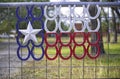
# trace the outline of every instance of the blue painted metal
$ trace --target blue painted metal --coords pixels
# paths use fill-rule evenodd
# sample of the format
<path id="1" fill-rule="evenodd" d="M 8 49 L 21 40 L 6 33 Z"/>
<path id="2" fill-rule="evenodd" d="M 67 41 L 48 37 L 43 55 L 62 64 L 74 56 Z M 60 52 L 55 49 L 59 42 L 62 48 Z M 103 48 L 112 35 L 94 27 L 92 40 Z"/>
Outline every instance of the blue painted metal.
<path id="1" fill-rule="evenodd" d="M 37 35 L 41 36 L 42 41 L 40 41 L 42 42 L 37 45 L 31 40 L 30 40 L 25 44 L 23 45 L 20 41 L 21 36 L 20 38 L 21 34 L 22 35 L 19 31 L 20 27 L 20 23 L 25 21 L 27 23 L 30 21 L 32 25 L 34 21 L 40 21 L 41 25 L 41 28 L 40 29 L 44 30 L 44 23 L 42 19 L 44 14 L 44 10 L 42 6 L 39 6 L 41 11 L 41 15 L 38 17 L 34 17 L 33 12 L 34 6 L 29 7 L 27 6 L 26 5 L 27 14 L 24 18 L 19 15 L 20 7 L 17 7 L 16 10 L 17 23 L 16 24 L 16 30 L 18 34 L 16 38 L 18 46 L 19 46 L 17 50 L 17 55 L 20 60 L 25 61 L 29 59 L 30 58 L 30 54 L 31 55 L 33 59 L 37 61 L 42 59 L 44 56 L 44 50 L 43 46 L 44 40 L 44 35 L 43 31 L 39 32 Z M 41 56 L 38 58 L 35 57 L 34 53 L 34 49 L 35 47 L 40 48 L 41 48 L 42 52 Z M 22 48 L 26 48 L 28 50 L 28 54 L 26 58 L 22 58 L 22 56 L 20 54 L 20 49 Z M 31 43 L 32 44 L 32 48 L 30 50 L 29 44 Z M 30 17 L 31 20 L 29 20 Z"/>

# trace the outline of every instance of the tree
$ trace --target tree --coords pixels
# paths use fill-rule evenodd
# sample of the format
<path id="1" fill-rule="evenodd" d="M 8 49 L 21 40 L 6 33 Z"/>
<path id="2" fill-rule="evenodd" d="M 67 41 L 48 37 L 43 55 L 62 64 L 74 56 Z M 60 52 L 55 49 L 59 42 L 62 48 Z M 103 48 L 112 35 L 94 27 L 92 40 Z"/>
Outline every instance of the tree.
<path id="1" fill-rule="evenodd" d="M 107 42 L 110 43 L 110 34 L 109 29 L 110 31 L 109 26 L 107 26 L 106 30 L 107 34 Z M 107 18 L 107 14 L 102 6 L 102 10 L 105 17 L 105 21 L 107 25 L 109 25 L 109 22 Z"/>
<path id="2" fill-rule="evenodd" d="M 16 21 L 16 17 L 15 10 L 17 9 L 8 7 L 7 8 L 5 7 L 0 7 L 0 34 L 5 32 L 9 33 L 12 29 L 15 29 L 15 25 L 17 20 Z M 21 2 L 22 1 L 22 2 L 26 1 L 30 2 L 31 1 L 40 1 L 38 2 L 43 1 L 41 2 L 45 1 L 49 1 L 50 0 L 0 0 L 0 2 Z M 20 13 L 21 16 L 26 16 L 26 11 L 23 7 L 22 10 Z M 35 14 L 38 15 L 39 15 L 40 11 L 39 13 L 39 10 L 34 9 Z M 24 24 L 23 23 L 23 25 L 24 25 Z"/>
<path id="3" fill-rule="evenodd" d="M 110 7 L 111 8 L 111 13 L 112 13 L 112 29 L 113 29 L 113 33 L 114 33 L 113 43 L 117 43 L 117 37 L 118 35 L 117 35 L 117 23 L 116 22 L 119 19 L 120 20 L 120 11 L 119 11 L 120 9 L 118 7 L 114 7 L 112 6 Z M 108 32 L 107 33 L 108 33 L 108 42 L 110 42 L 109 26 L 107 28 L 108 29 Z M 118 0 L 105 0 L 110 2 L 117 2 Z M 105 12 L 104 12 L 105 15 L 104 14 L 106 21 L 108 23 L 107 14 L 105 14 Z M 117 19 L 116 17 L 118 17 Z M 104 10 L 103 11 L 104 11 Z"/>
<path id="4" fill-rule="evenodd" d="M 117 33 L 116 22 L 115 13 L 113 9 L 112 11 L 112 18 L 113 26 L 114 36 L 113 43 L 117 43 Z"/>
<path id="5" fill-rule="evenodd" d="M 15 12 L 14 14 L 15 10 L 16 9 L 11 9 L 10 11 L 10 8 L 0 8 L 0 17 L 1 15 L 0 20 L 0 33 L 6 33 L 4 32 L 9 33 L 14 27 L 15 29 L 15 25 L 14 25 L 16 20 L 15 17 Z"/>
<path id="6" fill-rule="evenodd" d="M 119 12 L 120 9 L 117 7 L 111 7 L 112 14 L 112 18 L 113 26 L 114 36 L 113 43 L 117 43 L 117 35 L 118 37 L 117 32 L 117 27 L 116 20 L 116 16 L 118 16 L 117 20 L 119 18 L 120 21 L 120 10 Z M 117 0 L 110 0 L 111 2 L 115 2 Z"/>
<path id="7" fill-rule="evenodd" d="M 102 28 L 101 26 L 99 30 L 100 34 L 100 40 L 99 45 L 100 49 L 100 53 L 103 54 L 105 53 L 103 42 Z M 91 5 L 89 9 L 90 14 L 91 16 L 95 16 L 97 11 L 97 9 L 95 5 Z M 92 19 L 91 21 L 91 25 L 92 27 L 90 28 L 95 29 L 97 25 L 97 20 L 96 19 Z M 97 40 L 97 35 L 93 33 L 92 35 L 91 33 L 91 42 L 93 42 Z M 98 52 L 97 51 L 96 47 L 91 46 L 93 47 L 91 47 L 91 52 L 94 53 Z M 81 0 L 81 1 L 94 2 L 99 2 L 99 0 L 93 1 L 95 0 Z M 100 19 L 100 21 L 101 21 L 101 20 Z"/>
<path id="8" fill-rule="evenodd" d="M 0 7 L 0 34 L 3 33 L 8 33 L 13 29 L 15 28 L 15 24 L 16 20 L 15 15 L 15 9 L 14 8 L 6 7 Z M 12 1 L 16 2 L 16 0 L 0 0 L 0 2 L 14 2 Z"/>

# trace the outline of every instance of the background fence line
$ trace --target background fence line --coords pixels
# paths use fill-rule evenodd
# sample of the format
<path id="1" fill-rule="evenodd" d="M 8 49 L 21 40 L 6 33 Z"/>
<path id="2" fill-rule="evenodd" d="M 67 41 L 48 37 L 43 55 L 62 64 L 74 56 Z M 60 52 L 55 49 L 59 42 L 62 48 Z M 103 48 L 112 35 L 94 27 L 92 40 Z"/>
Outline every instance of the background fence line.
<path id="1" fill-rule="evenodd" d="M 102 78 L 120 78 L 120 64 L 119 62 L 120 58 L 120 54 L 118 49 L 117 53 L 111 52 L 111 48 L 115 47 L 114 46 L 114 45 L 118 45 L 118 47 L 119 49 L 120 47 L 118 44 L 120 43 L 120 35 L 118 35 L 118 40 L 117 44 L 110 43 L 111 42 L 106 42 L 107 40 L 107 36 L 105 31 L 101 33 L 105 34 L 104 35 L 104 39 L 103 43 L 105 43 L 106 50 L 106 54 L 101 56 L 95 60 L 90 59 L 86 57 L 84 59 L 80 60 L 76 60 L 72 57 L 68 60 L 62 60 L 58 55 L 58 58 L 57 59 L 52 61 L 48 60 L 45 58 L 39 61 L 35 61 L 31 59 L 30 59 L 27 61 L 21 61 L 18 59 L 15 51 L 17 50 L 17 45 L 14 37 L 13 39 L 9 37 L 8 38 L 8 39 L 1 38 L 0 43 L 0 79 L 85 79 L 89 78 L 93 79 Z M 79 6 L 91 4 L 92 5 L 98 5 L 102 7 L 106 7 L 108 10 L 107 14 L 108 14 L 107 18 L 113 18 L 109 16 L 110 13 L 109 8 L 112 6 L 120 8 L 120 3 L 118 2 L 79 2 L 81 3 L 75 2 L 65 2 L 67 3 L 60 2 L 56 3 L 52 2 L 10 2 L 7 3 L 0 3 L 0 9 L 6 8 L 8 9 L 7 18 L 9 22 L 9 24 L 12 20 L 9 18 L 11 17 L 10 13 L 10 9 L 13 9 L 13 7 L 22 6 L 30 6 L 34 5 L 38 6 L 40 5 L 44 6 L 48 5 L 52 6 L 57 5 L 61 5 L 66 6 L 71 5 L 75 5 Z M 107 31 L 111 26 L 111 20 L 107 20 L 109 21 L 107 27 L 108 25 Z M 100 16 L 101 19 L 105 19 L 105 17 L 104 16 Z M 111 31 L 111 38 L 113 38 L 113 35 Z M 104 24 L 102 22 L 101 26 L 103 27 Z M 40 54 L 36 54 L 37 57 Z M 53 55 L 55 54 L 51 54 L 51 56 Z M 118 19 L 118 17 L 115 18 Z M 8 25 L 7 25 L 8 27 L 10 26 Z M 20 50 L 23 51 L 25 50 Z M 120 26 L 120 23 L 119 24 Z M 3 50 L 4 49 L 6 50 Z M 115 62 L 117 63 L 114 63 Z M 112 75 L 113 74 L 115 75 Z"/>

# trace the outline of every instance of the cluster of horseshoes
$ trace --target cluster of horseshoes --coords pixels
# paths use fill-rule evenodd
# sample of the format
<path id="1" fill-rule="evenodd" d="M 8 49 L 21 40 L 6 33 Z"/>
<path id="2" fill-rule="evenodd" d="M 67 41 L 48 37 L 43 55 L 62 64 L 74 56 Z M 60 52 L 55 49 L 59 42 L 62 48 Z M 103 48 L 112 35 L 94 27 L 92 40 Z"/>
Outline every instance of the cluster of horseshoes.
<path id="1" fill-rule="evenodd" d="M 17 23 L 16 24 L 16 30 L 18 34 L 16 39 L 17 41 L 18 46 L 17 55 L 20 60 L 24 60 L 24 61 L 29 59 L 31 55 L 34 60 L 39 60 L 43 59 L 44 55 L 48 60 L 55 60 L 58 56 L 58 54 L 61 59 L 67 60 L 71 58 L 73 56 L 77 59 L 79 60 L 84 58 L 87 55 L 89 58 L 94 59 L 98 57 L 100 53 L 100 49 L 99 45 L 100 35 L 98 31 L 100 28 L 100 22 L 98 18 L 100 14 L 101 9 L 97 4 L 96 6 L 98 10 L 95 16 L 91 16 L 89 12 L 89 9 L 90 5 L 85 6 L 84 4 L 83 7 L 83 15 L 81 16 L 76 16 L 75 11 L 76 6 L 74 4 L 73 6 L 69 5 L 68 6 L 68 7 L 70 11 L 68 16 L 64 16 L 61 12 L 62 5 L 58 6 L 55 5 L 54 4 L 52 12 L 51 10 L 49 14 L 49 7 L 47 6 L 39 6 L 40 8 L 41 13 L 39 17 L 35 17 L 33 13 L 34 6 L 28 7 L 26 7 L 27 13 L 26 17 L 24 17 L 24 18 L 19 15 L 19 11 L 20 7 L 19 6 L 16 10 Z M 22 44 L 20 40 L 21 37 L 20 36 L 22 35 L 19 30 L 20 30 L 20 26 L 21 22 L 27 22 L 27 24 L 30 20 L 31 24 L 36 21 L 39 21 L 41 24 L 40 29 L 42 29 L 42 32 L 39 32 L 37 35 L 41 37 L 42 40 L 36 45 L 32 40 L 29 40 L 26 44 Z M 77 56 L 77 53 L 76 55 L 75 50 L 77 46 L 79 46 L 83 47 L 84 51 L 82 55 L 83 56 Z M 56 55 L 55 53 L 54 57 L 50 57 L 47 51 L 49 47 L 54 47 L 56 50 Z M 97 21 L 97 26 L 94 30 L 90 28 L 89 24 L 91 19 L 96 19 Z M 96 34 L 98 39 L 97 40 L 95 43 L 91 43 L 89 39 L 91 33 L 93 33 L 94 32 Z M 70 51 L 68 57 L 64 57 L 61 51 L 62 51 L 62 47 L 68 47 Z M 91 55 L 88 50 L 89 50 L 90 46 L 95 46 L 97 49 L 96 55 L 94 56 Z M 53 44 L 50 44 L 48 40 L 47 41 L 49 33 L 50 34 L 54 34 L 54 36 L 56 40 Z M 66 34 L 68 35 L 70 40 L 69 41 L 67 44 L 64 44 L 61 39 L 62 39 L 62 34 Z M 69 25 L 68 30 L 66 30 L 62 29 L 62 25 L 60 24 L 64 21 L 63 20 L 69 21 Z M 48 29 L 48 25 L 47 27 L 48 21 L 54 21 L 55 23 L 55 27 L 52 31 Z M 38 48 L 42 50 L 42 53 L 40 57 L 35 57 L 34 53 L 34 49 L 37 48 Z M 76 34 L 81 34 L 83 37 L 83 42 L 81 43 L 77 43 L 75 39 L 76 38 Z M 24 48 L 28 50 L 28 55 L 26 57 L 22 57 L 20 53 L 22 48 Z M 76 21 L 81 21 L 83 23 L 82 28 L 83 29 L 79 30 L 75 27 Z M 73 49 L 71 45 L 71 44 L 73 43 L 74 44 Z M 30 42 L 32 45 L 32 47 L 29 47 Z M 86 48 L 85 43 L 88 43 L 88 45 Z M 43 22 L 43 18 L 45 17 L 45 19 Z M 59 33 L 56 32 L 59 30 Z M 84 17 L 88 16 L 87 17 L 87 18 Z M 28 19 L 31 18 L 31 20 Z M 73 32 L 70 31 L 74 30 L 73 31 Z M 86 31 L 87 28 L 87 33 Z M 59 21 L 58 19 L 59 17 Z M 45 48 L 44 46 L 45 44 Z"/>

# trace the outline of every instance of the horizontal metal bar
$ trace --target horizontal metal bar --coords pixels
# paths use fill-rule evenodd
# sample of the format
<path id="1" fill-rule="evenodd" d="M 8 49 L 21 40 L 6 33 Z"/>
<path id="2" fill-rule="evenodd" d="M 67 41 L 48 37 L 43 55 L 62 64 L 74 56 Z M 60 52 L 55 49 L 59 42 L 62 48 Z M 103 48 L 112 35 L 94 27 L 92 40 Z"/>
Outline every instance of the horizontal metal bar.
<path id="1" fill-rule="evenodd" d="M 120 6 L 120 2 L 7 2 L 5 3 L 1 2 L 0 5 L 0 7 L 11 7 L 24 6 L 29 6 L 34 5 L 38 6 L 43 5 L 41 6 L 49 5 L 47 6 L 60 5 L 64 6 L 73 5 L 80 6 L 85 5 L 89 5 L 87 4 L 92 5 L 97 5 L 106 7 L 113 6 Z"/>
<path id="2" fill-rule="evenodd" d="M 102 65 L 104 66 L 84 66 L 84 68 L 96 68 L 94 67 L 99 68 L 108 68 L 108 66 Z M 35 68 L 46 68 L 45 66 L 39 66 L 38 64 L 38 67 L 36 63 Z M 81 66 L 72 66 L 72 68 L 83 68 L 82 64 Z M 58 66 L 47 66 L 47 68 L 54 68 L 58 68 Z M 120 68 L 120 66 L 109 66 L 110 69 L 111 68 Z M 60 68 L 70 68 L 69 64 L 68 66 L 60 66 Z M 12 68 L 22 68 L 19 66 L 15 66 L 13 67 L 9 67 Z M 27 66 L 29 67 L 24 67 L 23 65 L 23 68 L 32 68 L 30 69 L 34 68 L 33 66 L 31 67 Z M 1 68 L 9 68 L 7 67 L 0 67 Z M 30 63 L 30 62 L 26 61 L 29 63 Z M 34 61 L 30 61 L 32 62 Z M 18 63 L 19 63 L 19 62 L 18 61 Z"/>

